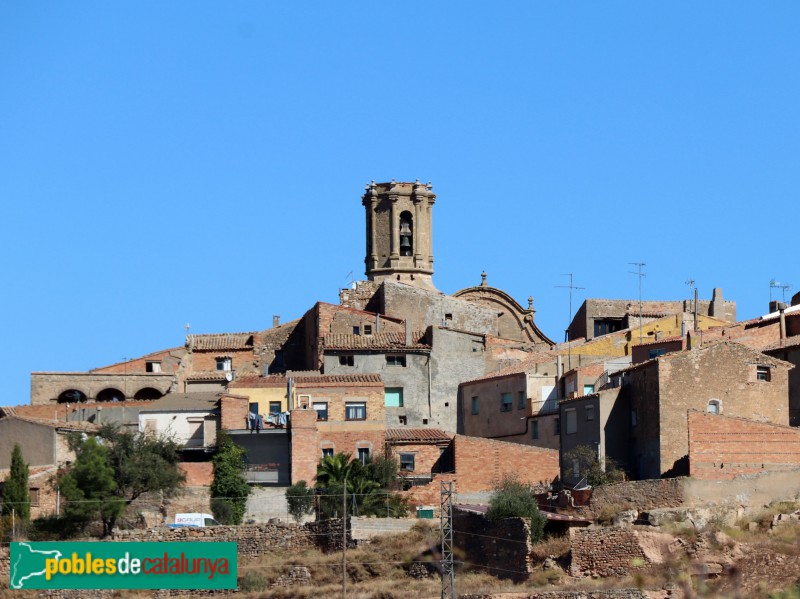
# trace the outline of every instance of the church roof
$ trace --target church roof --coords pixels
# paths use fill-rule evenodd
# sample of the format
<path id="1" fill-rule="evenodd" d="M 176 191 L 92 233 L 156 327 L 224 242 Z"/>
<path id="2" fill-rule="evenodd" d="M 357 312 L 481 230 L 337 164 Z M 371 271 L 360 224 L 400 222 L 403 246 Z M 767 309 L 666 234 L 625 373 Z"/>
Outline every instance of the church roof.
<path id="1" fill-rule="evenodd" d="M 417 331 L 412 333 L 412 341 L 411 345 L 406 345 L 405 332 L 384 332 L 372 335 L 330 334 L 325 337 L 323 342 L 325 350 L 358 350 L 381 351 L 430 351 L 430 346 L 422 342 L 426 333 Z"/>

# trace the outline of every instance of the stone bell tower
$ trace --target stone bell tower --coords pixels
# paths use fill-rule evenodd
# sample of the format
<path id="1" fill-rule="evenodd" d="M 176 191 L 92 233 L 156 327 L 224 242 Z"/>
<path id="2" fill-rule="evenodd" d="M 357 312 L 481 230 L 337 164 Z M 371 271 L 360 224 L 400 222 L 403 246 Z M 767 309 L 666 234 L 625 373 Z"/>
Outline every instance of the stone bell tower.
<path id="1" fill-rule="evenodd" d="M 386 280 L 397 281 L 433 290 L 432 209 L 436 197 L 430 184 L 399 182 L 393 180 L 389 183 L 369 183 L 361 200 L 366 210 L 366 274 L 369 280 L 379 282 Z"/>

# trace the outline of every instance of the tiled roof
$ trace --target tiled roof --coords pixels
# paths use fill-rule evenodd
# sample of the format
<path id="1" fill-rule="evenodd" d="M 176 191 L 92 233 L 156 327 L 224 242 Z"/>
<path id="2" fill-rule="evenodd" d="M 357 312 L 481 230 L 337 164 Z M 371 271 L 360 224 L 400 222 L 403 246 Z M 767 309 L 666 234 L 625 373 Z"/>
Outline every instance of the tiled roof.
<path id="1" fill-rule="evenodd" d="M 39 418 L 27 417 L 17 415 L 12 418 L 18 420 L 50 427 L 56 429 L 78 430 L 83 431 L 100 429 L 98 424 L 82 421 L 65 421 Z"/>
<path id="2" fill-rule="evenodd" d="M 189 375 L 186 378 L 187 381 L 220 381 L 225 380 L 226 376 L 224 376 L 230 372 L 224 371 L 208 371 L 204 372 L 196 372 Z"/>
<path id="3" fill-rule="evenodd" d="M 244 333 L 232 333 L 210 334 L 190 335 L 190 344 L 193 349 L 197 351 L 210 351 L 239 350 L 250 349 L 253 345 L 253 332 L 248 332 Z"/>
<path id="4" fill-rule="evenodd" d="M 103 370 L 125 364 L 129 364 L 134 362 L 152 357 L 158 356 L 165 353 L 176 352 L 184 350 L 183 346 L 182 347 L 169 348 L 157 350 L 136 358 L 132 358 L 115 363 L 99 367 L 88 371 L 89 373 L 99 370 Z M 169 373 L 160 373 L 164 375 Z"/>
<path id="5" fill-rule="evenodd" d="M 533 368 L 538 364 L 545 364 L 549 362 L 555 362 L 557 358 L 556 354 L 548 352 L 533 352 L 516 363 L 488 373 L 481 377 L 467 381 L 463 384 L 494 379 L 513 375 L 522 374 Z"/>
<path id="6" fill-rule="evenodd" d="M 679 335 L 673 335 L 675 336 L 664 337 L 660 339 L 641 343 L 642 344 L 637 344 L 637 347 L 642 347 L 649 346 L 662 343 L 669 342 L 679 341 L 683 339 L 683 336 Z"/>
<path id="7" fill-rule="evenodd" d="M 329 384 L 333 383 L 338 384 L 361 383 L 382 383 L 382 377 L 378 374 L 328 374 L 330 375 L 309 376 L 291 377 L 296 384 L 304 384 L 312 386 L 316 384 Z"/>
<path id="8" fill-rule="evenodd" d="M 763 352 L 774 351 L 778 351 L 782 349 L 786 349 L 793 348 L 800 346 L 800 335 L 796 335 L 782 340 L 767 347 L 759 350 Z"/>
<path id="9" fill-rule="evenodd" d="M 387 442 L 431 442 L 435 443 L 448 442 L 452 439 L 451 435 L 439 429 L 411 428 L 390 428 L 386 430 L 385 437 Z"/>
<path id="10" fill-rule="evenodd" d="M 244 388 L 253 388 L 266 387 L 285 386 L 289 379 L 284 375 L 270 375 L 266 376 L 250 375 L 237 377 L 236 380 L 227 385 L 229 389 Z"/>
<path id="11" fill-rule="evenodd" d="M 430 346 L 419 341 L 424 338 L 424 332 L 412 332 L 412 344 L 406 346 L 405 339 L 405 333 L 399 332 L 384 332 L 373 335 L 331 334 L 327 335 L 323 341 L 325 350 L 377 350 L 400 351 L 425 351 L 430 350 Z"/>

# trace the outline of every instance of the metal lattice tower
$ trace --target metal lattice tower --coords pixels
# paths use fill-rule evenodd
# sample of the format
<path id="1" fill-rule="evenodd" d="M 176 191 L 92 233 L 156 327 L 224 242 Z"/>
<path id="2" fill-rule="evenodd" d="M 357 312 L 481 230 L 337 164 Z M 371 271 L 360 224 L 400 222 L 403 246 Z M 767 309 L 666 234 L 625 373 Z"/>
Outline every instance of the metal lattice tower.
<path id="1" fill-rule="evenodd" d="M 456 599 L 454 584 L 453 536 L 453 526 L 452 503 L 453 495 L 452 482 L 441 481 L 440 508 L 440 516 L 442 559 L 442 584 L 441 599 Z"/>

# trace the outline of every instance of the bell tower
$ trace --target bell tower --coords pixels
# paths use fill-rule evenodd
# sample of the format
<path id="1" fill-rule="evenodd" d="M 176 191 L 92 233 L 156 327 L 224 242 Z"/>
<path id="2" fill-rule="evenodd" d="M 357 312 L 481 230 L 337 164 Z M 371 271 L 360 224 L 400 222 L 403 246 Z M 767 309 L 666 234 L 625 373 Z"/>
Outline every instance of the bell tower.
<path id="1" fill-rule="evenodd" d="M 366 211 L 366 274 L 369 280 L 379 282 L 386 280 L 398 281 L 434 290 L 432 279 L 433 269 L 432 234 L 432 208 L 436 198 L 430 184 L 399 182 L 393 180 L 389 183 L 369 183 L 361 199 Z"/>

